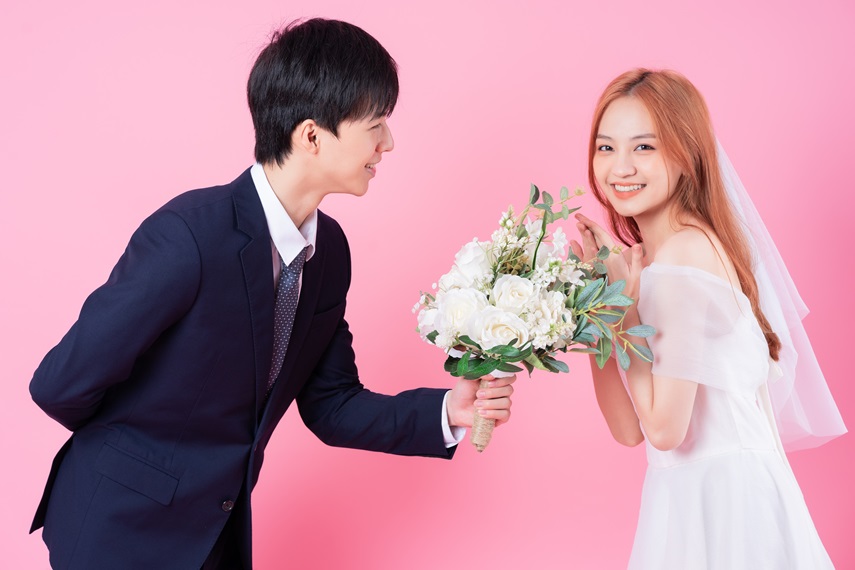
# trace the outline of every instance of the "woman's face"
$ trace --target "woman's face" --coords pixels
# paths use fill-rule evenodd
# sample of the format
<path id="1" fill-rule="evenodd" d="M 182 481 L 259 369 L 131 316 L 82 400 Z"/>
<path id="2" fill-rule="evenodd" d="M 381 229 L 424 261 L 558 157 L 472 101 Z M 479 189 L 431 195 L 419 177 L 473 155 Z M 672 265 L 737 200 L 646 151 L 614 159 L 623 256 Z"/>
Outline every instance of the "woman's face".
<path id="1" fill-rule="evenodd" d="M 597 147 L 593 160 L 593 169 L 598 185 L 618 214 L 625 217 L 634 217 L 655 214 L 664 210 L 669 197 L 673 192 L 681 175 L 679 167 L 665 157 L 652 119 L 644 104 L 638 99 L 626 96 L 613 101 L 604 112 L 598 130 L 596 143 Z"/>

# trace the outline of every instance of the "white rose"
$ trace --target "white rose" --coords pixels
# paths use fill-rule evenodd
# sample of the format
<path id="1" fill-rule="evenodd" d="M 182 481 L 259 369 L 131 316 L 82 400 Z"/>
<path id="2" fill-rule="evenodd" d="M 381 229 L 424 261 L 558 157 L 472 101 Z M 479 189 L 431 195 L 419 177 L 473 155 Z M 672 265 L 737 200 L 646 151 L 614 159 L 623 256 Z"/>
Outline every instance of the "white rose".
<path id="1" fill-rule="evenodd" d="M 493 287 L 491 298 L 495 306 L 501 309 L 512 313 L 516 315 L 520 315 L 524 309 L 532 300 L 535 296 L 537 292 L 534 284 L 529 280 L 516 275 L 502 275 L 497 280 Z"/>
<path id="2" fill-rule="evenodd" d="M 455 337 L 461 333 L 465 324 L 473 314 L 488 306 L 487 297 L 478 290 L 467 288 L 454 289 L 438 295 L 436 301 L 438 313 L 434 322 L 438 330 L 446 336 Z"/>
<path id="3" fill-rule="evenodd" d="M 471 287 L 473 284 L 473 280 L 464 275 L 456 266 L 452 266 L 451 270 L 440 278 L 438 282 L 439 291 L 449 291 L 454 289 L 467 288 Z"/>
<path id="4" fill-rule="evenodd" d="M 432 332 L 436 331 L 435 322 L 438 314 L 438 310 L 434 308 L 429 309 L 424 309 L 419 312 L 417 317 L 418 323 L 418 330 L 420 335 L 423 339 Z"/>
<path id="5" fill-rule="evenodd" d="M 490 306 L 473 315 L 467 324 L 466 328 L 470 335 L 482 348 L 487 349 L 500 345 L 505 345 L 516 339 L 515 346 L 519 346 L 527 342 L 529 337 L 526 323 L 516 315 L 495 307 Z"/>
<path id="6" fill-rule="evenodd" d="M 490 262 L 486 251 L 489 246 L 489 242 L 480 242 L 473 240 L 463 246 L 455 256 L 455 267 L 472 283 L 483 279 L 488 276 L 491 270 Z"/>

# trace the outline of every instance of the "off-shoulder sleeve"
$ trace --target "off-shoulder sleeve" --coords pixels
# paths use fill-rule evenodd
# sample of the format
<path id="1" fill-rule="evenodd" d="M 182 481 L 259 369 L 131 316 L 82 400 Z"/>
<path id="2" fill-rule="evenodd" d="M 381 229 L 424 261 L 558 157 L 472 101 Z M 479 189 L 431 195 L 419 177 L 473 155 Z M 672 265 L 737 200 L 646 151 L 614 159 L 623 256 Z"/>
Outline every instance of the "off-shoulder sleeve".
<path id="1" fill-rule="evenodd" d="M 723 390 L 753 393 L 768 375 L 768 350 L 747 298 L 719 277 L 693 267 L 653 264 L 645 269 L 642 276 L 638 310 L 642 322 L 656 328 L 656 334 L 647 340 L 654 355 L 653 375 L 689 380 Z"/>

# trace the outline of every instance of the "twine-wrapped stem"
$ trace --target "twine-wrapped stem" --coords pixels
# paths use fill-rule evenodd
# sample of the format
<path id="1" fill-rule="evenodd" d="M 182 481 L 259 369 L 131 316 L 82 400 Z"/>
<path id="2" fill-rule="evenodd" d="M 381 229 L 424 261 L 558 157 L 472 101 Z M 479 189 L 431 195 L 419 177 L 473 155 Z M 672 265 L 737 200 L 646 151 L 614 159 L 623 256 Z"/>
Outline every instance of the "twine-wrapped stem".
<path id="1" fill-rule="evenodd" d="M 486 448 L 490 441 L 495 424 L 495 419 L 490 419 L 482 417 L 476 410 L 474 414 L 471 436 L 471 441 L 479 453 Z M 488 380 L 485 378 L 480 378 L 479 391 L 488 388 Z"/>

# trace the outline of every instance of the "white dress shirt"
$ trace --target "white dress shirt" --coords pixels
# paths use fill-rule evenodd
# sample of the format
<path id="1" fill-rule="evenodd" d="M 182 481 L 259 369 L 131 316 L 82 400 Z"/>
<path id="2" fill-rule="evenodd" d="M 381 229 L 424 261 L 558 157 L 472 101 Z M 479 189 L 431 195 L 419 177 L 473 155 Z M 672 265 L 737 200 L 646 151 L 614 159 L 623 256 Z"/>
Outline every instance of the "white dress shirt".
<path id="1" fill-rule="evenodd" d="M 280 269 L 279 256 L 288 266 L 303 248 L 308 246 L 306 262 L 314 255 L 317 238 L 317 210 L 312 211 L 300 227 L 296 227 L 279 200 L 267 179 L 261 164 L 257 163 L 250 170 L 251 175 L 264 212 L 271 238 L 272 275 L 275 285 L 278 280 Z M 450 391 L 444 396 L 441 414 L 441 426 L 446 447 L 457 445 L 465 436 L 465 428 L 448 426 L 447 401 Z M 302 286 L 302 273 L 300 274 L 298 287 Z"/>

